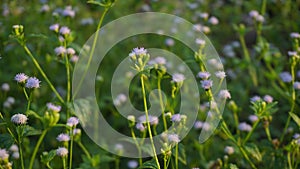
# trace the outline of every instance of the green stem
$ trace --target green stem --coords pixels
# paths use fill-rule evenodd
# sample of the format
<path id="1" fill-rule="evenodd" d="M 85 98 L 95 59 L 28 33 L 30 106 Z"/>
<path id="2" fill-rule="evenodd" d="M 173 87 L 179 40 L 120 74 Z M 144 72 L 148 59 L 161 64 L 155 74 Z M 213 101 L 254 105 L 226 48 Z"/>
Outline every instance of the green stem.
<path id="1" fill-rule="evenodd" d="M 65 62 L 67 77 L 67 97 L 66 99 L 68 104 L 70 102 L 71 84 L 70 69 L 69 59 L 67 55 L 65 53 Z M 67 107 L 67 120 L 70 116 L 70 112 L 68 108 L 68 105 Z"/>
<path id="2" fill-rule="evenodd" d="M 243 36 L 244 35 L 239 35 L 239 39 L 241 43 L 244 55 L 248 65 L 248 70 L 252 80 L 254 86 L 257 86 L 258 85 L 256 72 L 255 69 L 251 63 L 251 60 L 249 52 L 246 46 L 245 40 Z"/>
<path id="3" fill-rule="evenodd" d="M 251 130 L 247 135 L 243 142 L 243 146 L 245 144 L 252 135 L 254 131 L 258 125 L 260 121 L 261 120 L 259 120 L 255 121 L 255 123 L 253 125 L 252 129 Z"/>
<path id="4" fill-rule="evenodd" d="M 175 149 L 175 168 L 178 169 L 178 144 L 176 144 Z"/>
<path id="5" fill-rule="evenodd" d="M 82 141 L 78 141 L 77 143 L 79 146 L 90 160 L 92 159 L 90 154 L 86 148 L 81 142 Z"/>
<path id="6" fill-rule="evenodd" d="M 167 162 L 168 158 L 167 160 L 167 156 L 168 155 L 164 154 L 164 169 L 167 169 Z"/>
<path id="7" fill-rule="evenodd" d="M 63 169 L 67 169 L 66 162 L 66 158 L 64 157 L 62 157 L 63 165 Z M 71 169 L 71 168 L 70 167 L 70 169 Z"/>
<path id="8" fill-rule="evenodd" d="M 139 165 L 142 166 L 142 162 L 141 151 L 140 147 L 135 135 L 133 128 L 131 126 L 131 134 L 134 141 L 136 145 L 138 151 L 139 159 Z"/>
<path id="9" fill-rule="evenodd" d="M 116 157 L 115 162 L 115 169 L 119 169 L 119 167 L 120 161 L 118 157 Z"/>
<path id="10" fill-rule="evenodd" d="M 23 91 L 27 101 L 29 100 L 28 94 L 27 93 L 25 87 L 23 87 Z"/>
<path id="11" fill-rule="evenodd" d="M 246 151 L 245 149 L 244 151 L 244 148 L 240 146 L 239 147 L 239 148 L 242 153 L 244 157 L 253 169 L 257 169 L 255 165 L 253 164 L 248 155 Z"/>
<path id="12" fill-rule="evenodd" d="M 261 15 L 264 15 L 266 11 L 267 0 L 263 0 L 261 8 Z"/>
<path id="13" fill-rule="evenodd" d="M 20 134 L 18 134 L 18 140 L 19 150 L 20 156 L 21 168 L 24 169 L 25 169 L 24 164 L 23 154 L 22 147 L 21 142 L 22 144 Z"/>
<path id="14" fill-rule="evenodd" d="M 160 166 L 156 152 L 152 135 L 151 127 L 150 125 L 148 111 L 146 99 L 146 95 L 144 81 L 144 77 L 142 76 L 144 76 L 142 73 L 141 78 L 141 84 L 142 88 L 143 98 L 145 113 L 146 117 L 147 125 L 148 130 L 150 139 L 153 152 L 154 157 L 157 165 L 158 169 L 160 169 Z"/>
<path id="15" fill-rule="evenodd" d="M 270 142 L 272 142 L 272 139 L 270 131 L 269 126 L 265 128 L 265 130 L 267 137 Z"/>
<path id="16" fill-rule="evenodd" d="M 35 58 L 32 54 L 30 50 L 28 49 L 26 45 L 24 45 L 22 46 L 33 62 L 34 64 L 41 74 L 50 87 L 51 89 L 55 94 L 61 103 L 64 103 L 64 101 L 53 85 L 50 80 L 49 80 L 47 76 L 43 70 L 40 66 L 36 59 Z"/>
<path id="17" fill-rule="evenodd" d="M 28 112 L 30 109 L 31 102 L 32 94 L 33 91 L 30 91 L 30 93 L 29 97 L 27 101 L 28 101 L 27 106 L 26 112 Z"/>
<path id="18" fill-rule="evenodd" d="M 45 129 L 42 133 L 38 140 L 38 141 L 34 149 L 33 153 L 31 157 L 29 167 L 27 168 L 31 169 L 33 168 L 33 164 L 34 164 L 35 157 L 40 146 L 48 130 L 49 129 Z"/>
<path id="19" fill-rule="evenodd" d="M 287 155 L 287 157 L 289 169 L 293 169 L 290 156 L 290 151 Z"/>
<path id="20" fill-rule="evenodd" d="M 235 125 L 236 127 L 236 131 L 239 136 L 240 134 L 240 130 L 238 129 L 239 121 L 237 113 L 237 111 L 234 111 L 233 113 Z"/>
<path id="21" fill-rule="evenodd" d="M 161 77 L 158 77 L 158 82 L 157 82 L 159 98 L 161 110 L 163 122 L 164 128 L 166 132 L 167 129 L 167 124 L 164 110 L 164 106 L 162 98 L 161 87 Z"/>
<path id="22" fill-rule="evenodd" d="M 98 38 L 99 32 L 96 32 L 95 37 L 93 41 L 93 42 L 91 50 L 88 61 L 86 67 L 85 71 L 84 71 L 83 75 L 80 80 L 78 86 L 75 91 L 73 97 L 74 98 L 77 94 L 81 86 L 86 75 L 91 63 L 96 45 Z M 110 7 L 106 7 L 104 10 L 104 11 L 100 19 L 97 27 L 97 31 L 99 30 L 102 24 L 103 20 L 105 16 L 109 10 Z"/>
<path id="23" fill-rule="evenodd" d="M 72 169 L 72 159 L 73 145 L 74 139 L 73 132 L 73 128 L 72 126 L 70 133 L 70 139 L 71 137 L 70 142 L 70 151 L 69 164 L 69 168 Z"/>

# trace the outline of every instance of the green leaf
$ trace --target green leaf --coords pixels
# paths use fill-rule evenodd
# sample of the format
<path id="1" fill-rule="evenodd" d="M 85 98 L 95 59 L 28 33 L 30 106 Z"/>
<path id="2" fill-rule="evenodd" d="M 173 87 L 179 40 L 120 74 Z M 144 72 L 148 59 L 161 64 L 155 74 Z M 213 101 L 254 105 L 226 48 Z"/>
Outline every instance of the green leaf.
<path id="1" fill-rule="evenodd" d="M 41 131 L 34 128 L 30 126 L 27 125 L 25 126 L 24 127 L 22 135 L 23 137 L 36 135 L 40 135 L 41 133 Z"/>
<path id="2" fill-rule="evenodd" d="M 3 148 L 9 149 L 12 144 L 13 146 L 14 141 L 13 137 L 11 135 L 7 134 L 0 134 L 0 147 Z"/>
<path id="3" fill-rule="evenodd" d="M 137 169 L 157 169 L 158 167 L 154 159 L 152 159 L 152 160 L 144 162 L 142 165 L 143 166 L 141 166 Z"/>
<path id="4" fill-rule="evenodd" d="M 40 155 L 41 161 L 42 163 L 46 164 L 50 162 L 56 155 L 56 150 L 52 150 L 49 152 L 43 152 L 41 156 Z"/>
<path id="5" fill-rule="evenodd" d="M 258 162 L 261 162 L 262 160 L 262 156 L 257 146 L 258 145 L 252 144 L 247 144 L 249 145 L 245 146 L 246 151 L 250 154 L 250 156 Z"/>
<path id="6" fill-rule="evenodd" d="M 185 149 L 183 144 L 178 144 L 179 148 L 178 146 L 178 160 L 182 163 L 186 165 L 187 164 L 186 159 L 186 154 Z M 174 147 L 172 154 L 175 158 L 175 149 Z"/>
<path id="7" fill-rule="evenodd" d="M 300 118 L 295 114 L 291 112 L 289 112 L 289 114 L 297 124 L 300 128 Z"/>

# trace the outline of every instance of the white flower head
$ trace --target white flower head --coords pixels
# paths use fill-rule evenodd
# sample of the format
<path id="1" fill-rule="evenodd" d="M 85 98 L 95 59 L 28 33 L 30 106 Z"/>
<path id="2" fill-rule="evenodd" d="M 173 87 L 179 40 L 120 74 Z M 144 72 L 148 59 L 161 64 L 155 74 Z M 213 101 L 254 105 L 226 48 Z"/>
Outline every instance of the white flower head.
<path id="1" fill-rule="evenodd" d="M 264 99 L 265 102 L 269 103 L 273 102 L 273 97 L 269 95 L 265 95 L 263 99 Z"/>
<path id="2" fill-rule="evenodd" d="M 300 38 L 300 34 L 297 32 L 292 32 L 291 34 L 290 32 L 290 37 L 296 39 L 296 38 Z"/>
<path id="3" fill-rule="evenodd" d="M 207 79 L 212 75 L 208 72 L 200 72 L 196 75 L 200 78 L 203 79 Z"/>
<path id="4" fill-rule="evenodd" d="M 168 38 L 165 40 L 165 44 L 168 46 L 174 46 L 175 42 L 172 38 Z"/>
<path id="5" fill-rule="evenodd" d="M 131 160 L 129 161 L 128 161 L 127 165 L 130 169 L 134 169 L 137 168 L 138 164 L 139 163 L 135 160 Z"/>
<path id="6" fill-rule="evenodd" d="M 243 122 L 239 124 L 238 127 L 239 130 L 242 131 L 250 132 L 252 130 L 252 126 L 246 123 L 247 122 Z"/>
<path id="7" fill-rule="evenodd" d="M 61 46 L 57 47 L 56 47 L 54 51 L 55 51 L 56 55 L 59 55 L 57 56 L 62 55 L 65 53 L 67 52 L 65 51 L 67 51 L 65 47 Z"/>
<path id="8" fill-rule="evenodd" d="M 175 114 L 171 117 L 171 121 L 174 122 L 180 122 L 181 120 L 181 114 Z"/>
<path id="9" fill-rule="evenodd" d="M 9 157 L 9 156 L 8 152 L 4 149 L 0 149 L 0 159 L 4 161 L 8 159 Z"/>
<path id="10" fill-rule="evenodd" d="M 219 79 L 224 79 L 226 77 L 226 73 L 223 71 L 218 71 L 216 72 L 215 73 L 216 77 L 221 78 Z"/>
<path id="11" fill-rule="evenodd" d="M 219 22 L 219 20 L 215 17 L 213 16 L 209 18 L 208 22 L 212 24 L 213 25 L 217 25 Z"/>
<path id="12" fill-rule="evenodd" d="M 47 107 L 49 111 L 50 110 L 54 112 L 60 112 L 61 108 L 61 106 L 54 105 L 53 103 L 47 103 Z"/>
<path id="13" fill-rule="evenodd" d="M 197 38 L 195 41 L 196 43 L 197 44 L 201 46 L 204 46 L 206 44 L 205 40 Z"/>
<path id="14" fill-rule="evenodd" d="M 70 117 L 67 121 L 67 125 L 71 127 L 75 126 L 79 123 L 79 119 L 76 117 Z"/>
<path id="15" fill-rule="evenodd" d="M 28 119 L 26 115 L 18 113 L 19 114 L 16 114 L 11 117 L 11 121 L 16 124 L 19 125 L 21 125 L 26 124 Z"/>
<path id="16" fill-rule="evenodd" d="M 66 8 L 62 11 L 62 15 L 64 16 L 68 16 L 72 18 L 76 17 L 75 16 L 75 12 L 72 8 L 72 6 L 66 6 Z"/>
<path id="17" fill-rule="evenodd" d="M 180 142 L 179 136 L 176 134 L 169 134 L 168 137 L 168 141 L 171 143 L 175 143 L 176 144 Z"/>
<path id="18" fill-rule="evenodd" d="M 67 54 L 72 55 L 74 55 L 76 53 L 74 49 L 72 48 L 67 48 L 67 51 L 66 49 Z"/>
<path id="19" fill-rule="evenodd" d="M 15 78 L 13 79 L 19 83 L 25 83 L 28 78 L 29 77 L 25 74 L 23 73 L 19 73 L 14 77 Z"/>
<path id="20" fill-rule="evenodd" d="M 64 27 L 61 27 L 59 31 L 61 33 L 59 34 L 66 35 L 70 34 L 71 30 L 66 26 L 62 26 Z"/>
<path id="21" fill-rule="evenodd" d="M 7 92 L 8 91 L 10 90 L 10 87 L 8 83 L 3 83 L 1 87 L 2 90 Z"/>
<path id="22" fill-rule="evenodd" d="M 224 149 L 224 152 L 229 155 L 233 154 L 234 152 L 234 148 L 230 146 L 226 146 Z"/>
<path id="23" fill-rule="evenodd" d="M 60 147 L 56 150 L 56 154 L 61 157 L 66 157 L 68 154 L 68 150 L 64 147 Z"/>
<path id="24" fill-rule="evenodd" d="M 221 90 L 219 93 L 218 97 L 222 99 L 230 99 L 231 97 L 231 95 L 229 91 L 227 90 Z"/>
<path id="25" fill-rule="evenodd" d="M 172 81 L 178 83 L 180 83 L 184 81 L 185 80 L 185 76 L 183 74 L 179 73 L 174 73 L 172 76 Z"/>
<path id="26" fill-rule="evenodd" d="M 300 90 L 300 82 L 297 81 L 293 83 L 295 84 L 293 85 L 294 89 L 299 90 Z"/>
<path id="27" fill-rule="evenodd" d="M 27 80 L 25 87 L 28 88 L 39 88 L 40 86 L 40 82 L 42 81 L 38 81 L 40 80 L 35 77 L 29 77 Z"/>
<path id="28" fill-rule="evenodd" d="M 53 24 L 49 26 L 49 28 L 51 31 L 58 32 L 59 30 L 59 24 L 55 23 L 57 24 Z"/>
<path id="29" fill-rule="evenodd" d="M 213 83 L 213 81 L 211 80 L 204 80 L 200 81 L 201 83 L 202 88 L 204 88 L 206 90 L 210 89 L 212 87 Z"/>
<path id="30" fill-rule="evenodd" d="M 70 140 L 70 136 L 68 134 L 62 133 L 58 135 L 56 139 L 60 142 L 68 142 Z"/>
<path id="31" fill-rule="evenodd" d="M 14 152 L 18 152 L 19 150 L 18 146 L 15 144 L 13 144 L 9 149 L 9 151 Z"/>
<path id="32" fill-rule="evenodd" d="M 256 122 L 256 121 L 260 119 L 255 115 L 250 115 L 248 118 L 251 122 L 252 123 Z"/>

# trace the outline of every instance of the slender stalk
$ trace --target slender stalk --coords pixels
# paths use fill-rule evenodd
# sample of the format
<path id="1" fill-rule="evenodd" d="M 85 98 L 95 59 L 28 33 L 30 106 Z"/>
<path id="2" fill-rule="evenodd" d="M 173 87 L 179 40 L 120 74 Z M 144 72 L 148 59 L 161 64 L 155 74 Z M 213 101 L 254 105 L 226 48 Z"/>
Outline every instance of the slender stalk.
<path id="1" fill-rule="evenodd" d="M 73 145 L 74 140 L 73 131 L 73 126 L 70 132 L 70 139 L 71 137 L 70 142 L 70 151 L 69 164 L 69 168 L 71 169 L 72 167 L 72 159 Z"/>
<path id="2" fill-rule="evenodd" d="M 29 97 L 27 101 L 28 101 L 27 106 L 26 112 L 29 111 L 31 103 L 32 93 L 34 91 L 30 91 L 30 93 Z"/>
<path id="3" fill-rule="evenodd" d="M 70 101 L 71 96 L 70 98 L 71 90 L 71 81 L 70 72 L 70 68 L 69 59 L 67 54 L 63 54 L 66 56 L 64 56 L 65 58 L 65 62 L 67 77 L 67 97 L 66 99 L 68 104 Z M 70 112 L 68 108 L 67 109 L 67 120 L 70 116 Z M 66 43 L 65 46 L 66 48 Z"/>
<path id="4" fill-rule="evenodd" d="M 162 98 L 161 87 L 161 78 L 159 75 L 157 84 L 158 88 L 158 91 L 160 104 L 162 116 L 164 128 L 166 132 L 167 129 L 167 124 L 164 110 L 164 106 Z"/>
<path id="5" fill-rule="evenodd" d="M 79 146 L 83 151 L 89 159 L 91 159 L 91 155 L 90 154 L 86 148 L 81 142 L 82 141 L 78 141 L 77 143 Z"/>
<path id="6" fill-rule="evenodd" d="M 88 69 L 90 66 L 96 45 L 99 33 L 98 31 L 95 35 L 95 38 L 94 38 L 90 54 L 89 55 L 88 64 L 87 62 L 86 68 L 83 74 L 83 75 L 80 80 L 78 86 L 75 91 L 73 97 L 74 98 L 77 94 L 80 88 L 87 73 Z M 106 7 L 104 10 L 104 11 L 100 19 L 97 27 L 97 31 L 99 30 L 102 24 L 103 20 L 105 16 L 109 10 L 109 7 Z"/>
<path id="7" fill-rule="evenodd" d="M 267 0 L 263 0 L 262 2 L 261 11 L 261 15 L 264 15 L 266 11 Z"/>
<path id="8" fill-rule="evenodd" d="M 25 169 L 24 164 L 23 153 L 22 146 L 21 142 L 22 144 L 20 135 L 18 132 L 18 140 L 19 150 L 20 156 L 21 168 L 24 169 Z"/>
<path id="9" fill-rule="evenodd" d="M 257 127 L 260 121 L 261 120 L 257 120 L 253 125 L 253 126 L 251 130 L 247 135 L 243 142 L 244 145 L 252 135 L 254 131 Z"/>
<path id="10" fill-rule="evenodd" d="M 272 142 L 272 139 L 270 131 L 269 126 L 265 128 L 265 130 L 267 137 L 270 142 Z"/>
<path id="11" fill-rule="evenodd" d="M 253 164 L 248 155 L 246 151 L 243 147 L 239 146 L 239 148 L 241 151 L 243 155 L 247 161 L 253 169 L 257 169 L 255 165 Z"/>
<path id="12" fill-rule="evenodd" d="M 168 155 L 164 154 L 164 169 L 167 169 L 167 160 L 168 162 L 167 156 Z"/>
<path id="13" fill-rule="evenodd" d="M 135 135 L 133 128 L 131 126 L 131 134 L 134 141 L 136 145 L 138 151 L 139 159 L 139 165 L 142 166 L 141 150 L 141 149 Z"/>
<path id="14" fill-rule="evenodd" d="M 27 101 L 28 100 L 29 100 L 28 94 L 27 93 L 25 87 L 23 87 L 23 91 Z"/>
<path id="15" fill-rule="evenodd" d="M 175 149 L 175 168 L 178 169 L 178 144 L 176 144 Z"/>
<path id="16" fill-rule="evenodd" d="M 62 157 L 63 165 L 63 169 L 67 169 L 66 162 L 66 158 L 64 157 Z M 70 167 L 70 169 L 71 169 L 71 168 Z"/>
<path id="17" fill-rule="evenodd" d="M 34 64 L 41 74 L 50 87 L 51 89 L 55 94 L 61 103 L 64 103 L 64 101 L 53 85 L 50 80 L 49 80 L 47 76 L 43 70 L 40 66 L 36 59 L 35 58 L 32 54 L 31 52 L 26 45 L 24 45 L 22 46 L 33 62 Z"/>
<path id="18" fill-rule="evenodd" d="M 152 149 L 153 149 L 153 153 L 158 169 L 160 169 L 160 166 L 156 152 L 152 135 L 151 127 L 150 125 L 148 111 L 146 99 L 146 95 L 144 81 L 144 76 L 142 73 L 140 80 L 141 78 L 141 84 L 142 88 L 143 98 L 145 113 L 146 117 L 147 125 L 148 130 L 151 143 Z"/>
<path id="19" fill-rule="evenodd" d="M 290 153 L 291 152 L 287 153 L 287 157 L 289 169 L 293 169 L 290 156 Z"/>
<path id="20" fill-rule="evenodd" d="M 116 156 L 115 163 L 115 169 L 119 169 L 120 161 L 119 157 Z"/>
<path id="21" fill-rule="evenodd" d="M 49 129 L 45 129 L 42 133 L 38 140 L 38 141 L 34 149 L 33 153 L 31 157 L 29 167 L 27 168 L 31 169 L 33 168 L 33 164 L 34 164 L 35 157 L 40 146 L 48 130 Z"/>

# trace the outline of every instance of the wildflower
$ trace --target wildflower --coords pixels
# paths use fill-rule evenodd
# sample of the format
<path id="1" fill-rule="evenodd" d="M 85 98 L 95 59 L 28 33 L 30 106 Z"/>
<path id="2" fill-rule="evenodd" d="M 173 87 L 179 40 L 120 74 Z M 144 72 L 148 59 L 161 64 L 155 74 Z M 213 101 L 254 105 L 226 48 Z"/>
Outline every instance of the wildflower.
<path id="1" fill-rule="evenodd" d="M 126 117 L 128 118 L 127 119 L 130 121 L 135 122 L 135 116 L 131 115 L 130 115 Z"/>
<path id="2" fill-rule="evenodd" d="M 181 115 L 179 114 L 175 114 L 171 117 L 171 121 L 174 122 L 180 122 L 181 120 Z"/>
<path id="3" fill-rule="evenodd" d="M 204 12 L 205 13 L 200 13 L 199 17 L 200 15 L 200 18 L 207 19 L 209 15 L 208 13 Z"/>
<path id="4" fill-rule="evenodd" d="M 295 51 L 288 51 L 288 55 L 291 56 L 297 56 L 297 52 Z"/>
<path id="5" fill-rule="evenodd" d="M 291 34 L 290 32 L 290 37 L 292 38 L 296 38 L 294 39 L 299 38 L 300 38 L 300 34 L 297 32 L 292 32 Z"/>
<path id="6" fill-rule="evenodd" d="M 210 28 L 207 26 L 203 26 L 201 30 L 206 34 L 210 32 Z"/>
<path id="7" fill-rule="evenodd" d="M 218 97 L 222 99 L 230 99 L 231 97 L 231 95 L 229 91 L 227 90 L 221 90 L 219 93 Z"/>
<path id="8" fill-rule="evenodd" d="M 38 81 L 40 80 L 35 77 L 29 77 L 27 80 L 25 87 L 28 88 L 39 88 L 40 86 L 40 82 L 42 81 Z"/>
<path id="9" fill-rule="evenodd" d="M 139 56 L 143 55 L 146 55 L 147 54 L 147 50 L 145 48 L 141 47 L 141 48 L 136 47 L 138 48 L 134 48 L 130 54 L 129 55 L 129 56 L 134 55 L 141 55 Z"/>
<path id="10" fill-rule="evenodd" d="M 143 124 L 141 123 L 137 123 L 136 126 L 136 128 L 142 132 L 145 131 L 145 128 Z"/>
<path id="11" fill-rule="evenodd" d="M 57 24 L 54 24 L 50 25 L 49 29 L 52 31 L 56 32 L 56 34 L 59 30 L 59 24 L 55 23 Z"/>
<path id="12" fill-rule="evenodd" d="M 14 77 L 15 78 L 13 79 L 19 83 L 25 83 L 28 78 L 29 77 L 25 74 L 23 73 L 19 73 Z"/>
<path id="13" fill-rule="evenodd" d="M 68 6 L 62 11 L 62 15 L 64 16 L 68 16 L 72 18 L 76 17 L 75 16 L 75 12 L 76 11 L 72 10 L 72 6 Z"/>
<path id="14" fill-rule="evenodd" d="M 234 148 L 231 146 L 227 146 L 224 148 L 224 152 L 229 155 L 233 154 L 234 152 Z"/>
<path id="15" fill-rule="evenodd" d="M 213 83 L 211 80 L 202 80 L 201 82 L 200 80 L 202 88 L 204 88 L 206 90 L 210 89 L 212 87 Z"/>
<path id="16" fill-rule="evenodd" d="M 297 81 L 293 83 L 295 84 L 293 85 L 294 87 L 294 89 L 300 90 L 300 82 Z"/>
<path id="17" fill-rule="evenodd" d="M 47 103 L 47 107 L 49 111 L 50 110 L 54 112 L 59 112 L 61 110 L 61 106 L 57 106 L 52 103 Z"/>
<path id="18" fill-rule="evenodd" d="M 135 160 L 131 160 L 129 161 L 128 161 L 127 165 L 130 169 L 134 169 L 137 168 L 138 164 L 139 163 Z"/>
<path id="19" fill-rule="evenodd" d="M 208 72 L 199 72 L 197 76 L 202 79 L 208 79 L 209 78 L 211 74 Z"/>
<path id="20" fill-rule="evenodd" d="M 297 133 L 293 135 L 294 140 L 295 139 L 299 139 L 300 138 L 300 134 L 298 133 Z"/>
<path id="21" fill-rule="evenodd" d="M 269 103 L 273 102 L 273 97 L 269 95 L 265 95 L 264 98 L 264 102 L 265 100 L 268 104 Z"/>
<path id="22" fill-rule="evenodd" d="M 49 5 L 47 4 L 45 4 L 41 7 L 40 12 L 48 12 L 50 9 Z"/>
<path id="23" fill-rule="evenodd" d="M 8 83 L 3 83 L 1 87 L 2 90 L 7 92 L 8 91 L 10 90 L 10 87 Z"/>
<path id="24" fill-rule="evenodd" d="M 182 82 L 185 80 L 185 76 L 182 74 L 178 73 L 174 73 L 172 76 L 172 81 L 177 83 L 181 83 Z"/>
<path id="25" fill-rule="evenodd" d="M 259 15 L 258 11 L 254 10 L 253 10 L 249 12 L 249 16 L 253 18 L 255 18 Z"/>
<path id="26" fill-rule="evenodd" d="M 168 137 L 168 141 L 172 143 L 175 143 L 176 144 L 180 142 L 179 136 L 176 134 L 169 134 Z"/>
<path id="27" fill-rule="evenodd" d="M 264 22 L 265 18 L 261 15 L 259 15 L 255 18 L 256 20 L 256 21 L 260 22 Z"/>
<path id="28" fill-rule="evenodd" d="M 20 156 L 19 152 L 13 152 L 12 156 L 14 160 L 15 159 L 19 159 L 20 157 Z"/>
<path id="29" fill-rule="evenodd" d="M 133 69 L 138 70 L 136 71 L 140 71 L 144 70 L 145 66 L 146 66 L 148 61 L 149 61 L 150 55 L 148 54 L 146 49 L 142 47 L 140 48 L 136 47 L 138 48 L 134 48 L 131 52 L 132 53 L 129 53 L 130 60 L 133 64 Z"/>
<path id="30" fill-rule="evenodd" d="M 127 101 L 127 98 L 125 94 L 121 93 L 122 94 L 119 94 L 113 102 L 114 102 L 114 105 L 118 106 Z"/>
<path id="31" fill-rule="evenodd" d="M 12 104 L 7 101 L 6 100 L 3 104 L 3 107 L 6 108 L 11 108 L 12 105 L 10 105 Z"/>
<path id="32" fill-rule="evenodd" d="M 81 129 L 75 128 L 73 131 L 73 135 L 80 135 L 81 133 Z"/>
<path id="33" fill-rule="evenodd" d="M 254 96 L 251 98 L 250 99 L 251 102 L 256 102 L 261 100 L 261 97 L 259 96 Z"/>
<path id="34" fill-rule="evenodd" d="M 0 149 L 0 159 L 4 161 L 7 160 L 8 160 L 9 156 L 8 152 L 4 149 Z"/>
<path id="35" fill-rule="evenodd" d="M 19 125 L 21 125 L 26 124 L 26 123 L 28 119 L 26 115 L 18 113 L 19 114 L 16 114 L 11 117 L 11 121 L 16 124 Z"/>
<path id="36" fill-rule="evenodd" d="M 201 129 L 203 126 L 203 122 L 199 121 L 196 121 L 194 124 L 194 128 L 197 129 Z"/>
<path id="37" fill-rule="evenodd" d="M 258 119 L 259 118 L 255 115 L 250 115 L 248 118 L 251 122 L 252 123 L 256 122 Z"/>
<path id="38" fill-rule="evenodd" d="M 95 21 L 91 18 L 85 18 L 81 19 L 81 23 L 80 21 L 81 25 L 92 25 L 94 22 Z"/>
<path id="39" fill-rule="evenodd" d="M 70 117 L 67 121 L 67 125 L 71 127 L 73 127 L 77 125 L 79 123 L 79 119 L 76 117 Z"/>
<path id="40" fill-rule="evenodd" d="M 150 124 L 153 125 L 157 125 L 159 120 L 158 121 L 158 117 L 150 115 L 148 116 Z M 146 117 L 146 115 L 143 115 L 138 118 L 138 119 L 140 123 L 146 123 L 147 122 Z"/>
<path id="41" fill-rule="evenodd" d="M 206 44 L 205 40 L 203 40 L 198 38 L 195 40 L 196 44 L 197 44 L 201 46 L 204 46 Z"/>
<path id="42" fill-rule="evenodd" d="M 15 99 L 13 97 L 9 96 L 6 100 L 8 103 L 13 104 L 15 103 Z"/>
<path id="43" fill-rule="evenodd" d="M 79 57 L 77 55 L 73 55 L 70 59 L 71 62 L 76 63 L 79 59 Z"/>
<path id="44" fill-rule="evenodd" d="M 168 37 L 165 41 L 165 44 L 168 46 L 174 46 L 175 42 L 173 39 L 169 38 Z"/>
<path id="45" fill-rule="evenodd" d="M 55 49 L 56 56 L 57 54 L 59 56 L 64 54 L 65 52 L 66 54 L 66 50 L 67 51 L 65 47 L 61 46 L 57 47 Z"/>
<path id="46" fill-rule="evenodd" d="M 204 122 L 202 126 L 202 129 L 206 131 L 208 131 L 211 127 L 209 123 L 205 122 Z"/>
<path id="47" fill-rule="evenodd" d="M 213 16 L 209 18 L 208 22 L 212 24 L 213 25 L 217 25 L 219 22 L 219 20 L 215 17 Z"/>
<path id="48" fill-rule="evenodd" d="M 217 71 L 215 74 L 218 78 L 222 79 L 226 77 L 226 73 L 223 71 Z"/>
<path id="49" fill-rule="evenodd" d="M 243 122 L 239 124 L 238 127 L 239 130 L 248 132 L 251 131 L 252 128 L 253 127 L 245 122 Z"/>
<path id="50" fill-rule="evenodd" d="M 64 26 L 62 27 L 61 27 L 59 31 L 61 33 L 59 34 L 66 35 L 70 34 L 70 29 L 68 27 Z"/>
<path id="51" fill-rule="evenodd" d="M 292 77 L 290 73 L 288 72 L 283 72 L 279 74 L 279 76 L 283 82 L 291 82 L 292 81 Z"/>
<path id="52" fill-rule="evenodd" d="M 70 140 L 70 136 L 68 134 L 62 133 L 63 134 L 59 134 L 56 139 L 60 142 L 68 142 Z"/>
<path id="53" fill-rule="evenodd" d="M 19 150 L 18 146 L 15 144 L 14 144 L 8 149 L 13 152 L 18 152 Z"/>
<path id="54" fill-rule="evenodd" d="M 167 60 L 163 57 L 159 56 L 155 58 L 151 61 L 155 64 L 161 65 L 165 65 L 167 62 Z"/>
<path id="55" fill-rule="evenodd" d="M 75 50 L 72 48 L 67 48 L 66 52 L 68 53 L 66 54 L 73 55 L 75 54 Z"/>
<path id="56" fill-rule="evenodd" d="M 61 157 L 66 157 L 68 154 L 68 150 L 64 147 L 60 147 L 56 150 L 56 154 Z"/>

